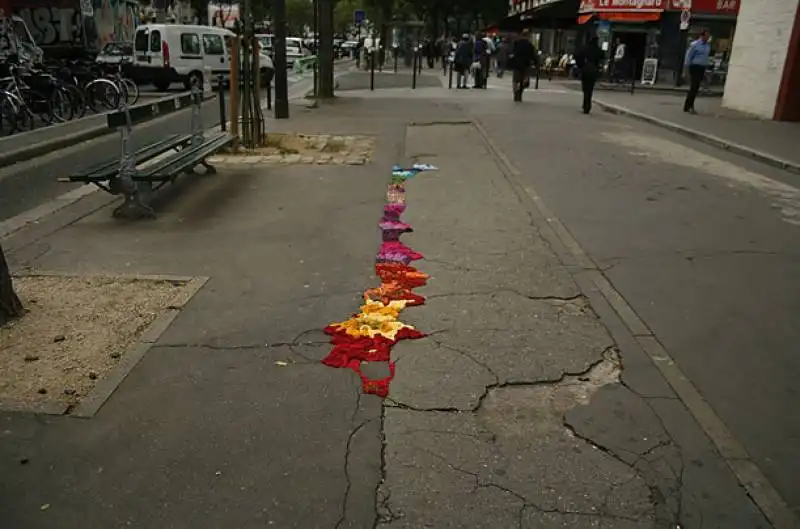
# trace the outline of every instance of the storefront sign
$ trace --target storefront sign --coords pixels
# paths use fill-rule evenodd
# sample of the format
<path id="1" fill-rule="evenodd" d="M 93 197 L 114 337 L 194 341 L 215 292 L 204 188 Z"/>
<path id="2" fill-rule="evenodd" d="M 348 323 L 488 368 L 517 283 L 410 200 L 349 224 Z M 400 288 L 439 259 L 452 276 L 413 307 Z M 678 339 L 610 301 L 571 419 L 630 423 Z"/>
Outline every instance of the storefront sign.
<path id="1" fill-rule="evenodd" d="M 581 13 L 614 11 L 618 12 L 623 11 L 646 12 L 662 12 L 667 6 L 667 0 L 583 0 L 580 5 L 579 12 Z"/>
<path id="2" fill-rule="evenodd" d="M 543 7 L 549 4 L 553 4 L 565 0 L 510 0 L 509 11 L 509 15 L 515 15 L 513 14 L 524 13 L 539 8 Z"/>
<path id="3" fill-rule="evenodd" d="M 692 13 L 728 14 L 738 14 L 740 2 L 740 0 L 692 0 Z"/>
<path id="4" fill-rule="evenodd" d="M 713 14 L 738 14 L 740 4 L 740 0 L 671 0 L 670 9 L 677 10 L 690 9 L 692 13 Z"/>
<path id="5" fill-rule="evenodd" d="M 597 11 L 610 10 L 653 10 L 662 11 L 665 7 L 665 0 L 597 0 Z"/>

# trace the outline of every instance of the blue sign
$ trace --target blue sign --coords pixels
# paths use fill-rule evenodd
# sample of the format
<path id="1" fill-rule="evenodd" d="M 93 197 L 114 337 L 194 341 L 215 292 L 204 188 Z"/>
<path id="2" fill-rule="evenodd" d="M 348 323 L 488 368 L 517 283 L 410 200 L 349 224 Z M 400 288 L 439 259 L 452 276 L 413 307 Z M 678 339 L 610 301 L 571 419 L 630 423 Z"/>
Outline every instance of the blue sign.
<path id="1" fill-rule="evenodd" d="M 598 36 L 603 37 L 608 36 L 610 33 L 611 26 L 609 21 L 597 21 L 597 32 Z"/>
<path id="2" fill-rule="evenodd" d="M 362 25 L 366 18 L 366 14 L 364 10 L 362 9 L 357 9 L 359 10 L 354 10 L 353 15 L 353 17 L 355 25 Z"/>

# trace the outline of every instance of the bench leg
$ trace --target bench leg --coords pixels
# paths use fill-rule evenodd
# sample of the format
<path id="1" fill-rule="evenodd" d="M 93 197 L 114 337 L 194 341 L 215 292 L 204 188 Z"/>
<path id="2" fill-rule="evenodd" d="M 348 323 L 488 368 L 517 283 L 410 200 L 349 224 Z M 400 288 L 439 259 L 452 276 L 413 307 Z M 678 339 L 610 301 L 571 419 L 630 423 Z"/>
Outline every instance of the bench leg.
<path id="1" fill-rule="evenodd" d="M 203 160 L 199 163 L 205 168 L 205 174 L 216 174 L 217 172 L 216 168 L 211 165 L 206 161 L 208 160 Z"/>
<path id="2" fill-rule="evenodd" d="M 135 190 L 131 193 L 124 193 L 124 203 L 113 210 L 112 214 L 114 218 L 124 218 L 134 220 L 143 218 L 154 219 L 156 216 L 153 208 L 149 205 L 152 194 L 152 185 L 148 182 L 137 182 Z"/>

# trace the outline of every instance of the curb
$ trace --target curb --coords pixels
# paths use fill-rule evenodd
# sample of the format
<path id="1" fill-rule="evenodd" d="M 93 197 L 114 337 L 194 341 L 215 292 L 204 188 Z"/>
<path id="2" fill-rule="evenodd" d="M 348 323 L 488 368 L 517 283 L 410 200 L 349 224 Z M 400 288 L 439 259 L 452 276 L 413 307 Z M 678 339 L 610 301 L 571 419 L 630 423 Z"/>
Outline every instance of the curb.
<path id="1" fill-rule="evenodd" d="M 0 167 L 5 167 L 40 156 L 47 153 L 58 150 L 114 132 L 113 129 L 106 128 L 105 119 L 103 124 L 78 132 L 28 146 L 4 153 L 0 153 Z"/>
<path id="2" fill-rule="evenodd" d="M 743 156 L 748 157 L 777 168 L 800 174 L 800 163 L 789 161 L 767 153 L 702 132 L 620 106 L 596 99 L 592 101 L 608 113 L 623 115 L 647 122 L 697 140 L 712 146 Z"/>

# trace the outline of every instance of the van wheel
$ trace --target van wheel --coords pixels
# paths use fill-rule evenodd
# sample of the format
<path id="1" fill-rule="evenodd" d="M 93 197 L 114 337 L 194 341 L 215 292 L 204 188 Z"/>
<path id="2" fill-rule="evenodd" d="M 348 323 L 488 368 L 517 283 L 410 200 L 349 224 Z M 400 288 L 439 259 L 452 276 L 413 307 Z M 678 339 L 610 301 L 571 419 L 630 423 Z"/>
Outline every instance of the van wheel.
<path id="1" fill-rule="evenodd" d="M 160 80 L 153 83 L 157 89 L 157 90 L 162 91 L 168 91 L 170 84 L 168 81 Z"/>
<path id="2" fill-rule="evenodd" d="M 187 91 L 191 90 L 192 86 L 196 86 L 198 88 L 202 90 L 203 84 L 203 73 L 196 71 L 189 73 L 188 79 L 184 82 L 184 86 Z"/>

